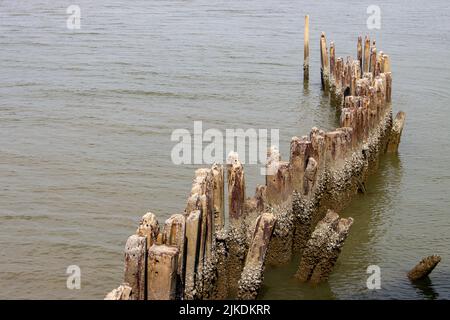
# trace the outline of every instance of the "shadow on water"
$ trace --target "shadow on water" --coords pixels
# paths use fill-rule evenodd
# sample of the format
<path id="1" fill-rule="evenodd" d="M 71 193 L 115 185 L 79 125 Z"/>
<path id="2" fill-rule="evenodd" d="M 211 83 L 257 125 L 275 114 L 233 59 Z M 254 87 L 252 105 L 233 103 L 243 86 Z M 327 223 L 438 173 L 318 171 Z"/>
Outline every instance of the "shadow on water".
<path id="1" fill-rule="evenodd" d="M 434 300 L 439 298 L 439 294 L 435 290 L 431 280 L 429 277 L 425 277 L 425 278 L 420 280 L 414 281 L 411 282 L 412 286 L 416 289 L 416 291 L 423 299 Z"/>

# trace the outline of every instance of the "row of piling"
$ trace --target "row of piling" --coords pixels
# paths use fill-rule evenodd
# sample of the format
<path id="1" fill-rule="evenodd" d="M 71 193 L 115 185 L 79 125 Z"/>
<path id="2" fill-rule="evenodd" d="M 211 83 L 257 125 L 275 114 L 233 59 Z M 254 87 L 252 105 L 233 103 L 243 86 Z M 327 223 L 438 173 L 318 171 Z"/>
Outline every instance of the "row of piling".
<path id="1" fill-rule="evenodd" d="M 246 197 L 244 168 L 237 153 L 229 153 L 226 166 L 214 164 L 209 168 L 197 169 L 184 212 L 172 215 L 161 228 L 153 212 L 143 215 L 136 233 L 126 241 L 124 280 L 122 285 L 108 294 L 107 299 L 253 299 L 257 297 L 263 281 L 265 264 L 277 265 L 289 262 L 294 252 L 302 256 L 296 276 L 301 281 L 317 282 L 326 281 L 335 263 L 353 222 L 353 218 L 341 218 L 338 214 L 358 191 L 364 192 L 364 183 L 369 173 L 375 170 L 380 153 L 397 151 L 405 118 L 401 111 L 393 122 L 391 107 L 392 78 L 389 56 L 375 50 L 375 42 L 366 37 L 363 45 L 361 36 L 357 43 L 357 60 L 337 58 L 334 43 L 328 48 L 324 32 L 321 34 L 320 43 L 322 88 L 329 94 L 331 103 L 340 113 L 340 127 L 327 133 L 314 127 L 308 136 L 291 138 L 289 161 L 283 161 L 277 148 L 271 147 L 268 151 L 266 182 L 257 186 L 254 196 Z M 304 80 L 309 79 L 309 16 L 305 20 L 305 43 Z M 225 186 L 228 196 L 225 200 Z"/>

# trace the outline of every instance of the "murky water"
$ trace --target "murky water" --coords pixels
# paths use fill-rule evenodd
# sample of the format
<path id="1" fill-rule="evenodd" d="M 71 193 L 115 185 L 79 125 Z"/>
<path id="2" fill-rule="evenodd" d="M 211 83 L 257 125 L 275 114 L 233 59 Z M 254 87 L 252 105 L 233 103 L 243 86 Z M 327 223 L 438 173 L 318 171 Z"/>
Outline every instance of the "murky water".
<path id="1" fill-rule="evenodd" d="M 326 31 L 329 40 L 335 40 L 338 56 L 355 55 L 357 35 L 369 33 L 377 38 L 377 47 L 391 56 L 394 79 L 393 109 L 408 113 L 399 156 L 384 157 L 376 176 L 371 177 L 366 195 L 358 196 L 341 215 L 354 217 L 355 222 L 329 283 L 316 287 L 298 284 L 292 277 L 297 263 L 266 272 L 262 298 L 288 299 L 373 298 L 450 298 L 450 228 L 448 191 L 450 187 L 450 144 L 448 137 L 450 66 L 448 61 L 450 25 L 450 3 L 446 1 L 358 1 L 338 1 L 331 3 L 279 0 L 209 1 L 76 1 L 81 9 L 81 30 L 68 30 L 66 9 L 72 2 L 2 0 L 0 4 L 0 284 L 0 298 L 57 298 L 98 299 L 121 282 L 122 274 L 122 252 L 127 237 L 134 232 L 141 215 L 150 210 L 157 214 L 161 222 L 170 215 L 182 211 L 188 194 L 195 166 L 176 166 L 170 162 L 171 132 L 179 128 L 193 129 L 193 120 L 202 120 L 204 128 L 280 128 L 281 152 L 287 158 L 290 136 L 306 134 L 314 125 L 327 129 L 337 126 L 335 114 L 321 94 L 318 64 L 320 31 Z M 412 285 L 405 277 L 405 272 L 424 256 L 433 253 L 440 254 L 443 260 L 426 283 Z M 310 13 L 311 33 L 311 80 L 308 90 L 302 85 L 303 16 Z M 382 273 L 382 290 L 371 291 L 366 288 L 366 267 L 373 264 L 379 265 Z M 82 273 L 81 290 L 66 289 L 66 268 L 70 265 L 79 265 Z M 381 7 L 381 30 L 368 30 L 366 9 L 372 3 Z M 256 166 L 246 166 L 249 194 L 262 179 Z"/>

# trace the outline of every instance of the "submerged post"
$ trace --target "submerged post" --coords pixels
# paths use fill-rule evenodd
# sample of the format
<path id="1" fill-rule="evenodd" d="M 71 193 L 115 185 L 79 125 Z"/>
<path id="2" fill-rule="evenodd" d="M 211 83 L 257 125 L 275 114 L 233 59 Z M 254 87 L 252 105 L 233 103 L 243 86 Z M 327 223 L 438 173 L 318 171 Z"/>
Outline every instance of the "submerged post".
<path id="1" fill-rule="evenodd" d="M 304 81 L 305 83 L 309 81 L 309 14 L 305 16 L 304 36 L 304 62 L 303 66 L 304 76 Z"/>
<path id="2" fill-rule="evenodd" d="M 325 34 L 326 33 L 322 32 L 320 40 L 320 44 L 321 64 L 321 77 L 322 89 L 324 90 L 328 90 L 329 72 L 327 46 Z"/>

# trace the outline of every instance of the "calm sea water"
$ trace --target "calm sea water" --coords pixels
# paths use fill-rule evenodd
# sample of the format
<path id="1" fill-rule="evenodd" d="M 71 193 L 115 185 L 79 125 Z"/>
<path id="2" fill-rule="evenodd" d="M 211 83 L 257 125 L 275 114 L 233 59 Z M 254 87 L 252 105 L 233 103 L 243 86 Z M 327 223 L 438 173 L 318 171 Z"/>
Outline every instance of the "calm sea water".
<path id="1" fill-rule="evenodd" d="M 75 1 L 81 7 L 81 30 L 68 30 L 66 8 L 73 2 L 42 0 L 27 1 L 1 0 L 0 5 L 0 285 L 0 298 L 53 298 L 100 299 L 122 281 L 122 252 L 127 237 L 135 231 L 139 218 L 147 211 L 155 212 L 162 223 L 169 215 L 183 211 L 195 166 L 175 166 L 170 160 L 172 130 L 180 128 L 193 129 L 193 120 L 202 120 L 204 128 L 280 128 L 281 153 L 287 158 L 290 136 L 307 134 L 312 126 L 330 129 L 336 126 L 336 115 L 320 91 L 318 48 L 320 31 L 326 31 L 328 40 L 335 40 L 338 56 L 355 55 L 357 36 L 367 34 L 376 37 L 377 47 L 391 56 L 394 80 L 393 109 L 406 111 L 407 119 L 399 155 L 384 157 L 377 175 L 370 178 L 367 195 L 358 196 L 341 215 L 354 217 L 355 222 L 329 283 L 316 287 L 299 284 L 292 277 L 298 263 L 266 271 L 262 298 L 286 299 L 399 298 L 450 298 L 450 200 L 450 143 L 448 139 L 450 67 L 449 59 L 450 5 L 449 1 L 338 1 L 328 2 L 275 0 L 223 1 L 123 1 Z M 421 257 L 434 253 L 441 254 L 442 261 L 427 282 L 412 285 L 404 275 Z M 303 16 L 310 13 L 311 41 L 311 81 L 307 90 L 302 85 Z M 366 267 L 374 264 L 381 267 L 382 290 L 371 291 L 366 288 Z M 66 267 L 77 264 L 81 269 L 81 290 L 66 289 Z M 381 7 L 381 30 L 368 30 L 366 9 L 371 3 Z M 252 193 L 256 184 L 264 182 L 257 166 L 247 166 L 248 193 Z"/>

